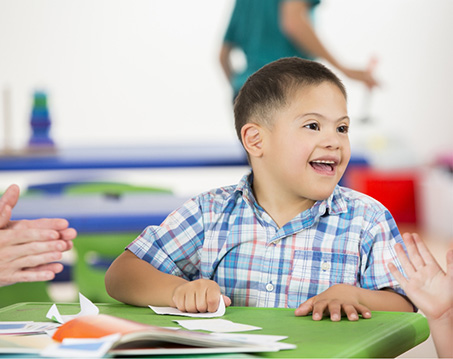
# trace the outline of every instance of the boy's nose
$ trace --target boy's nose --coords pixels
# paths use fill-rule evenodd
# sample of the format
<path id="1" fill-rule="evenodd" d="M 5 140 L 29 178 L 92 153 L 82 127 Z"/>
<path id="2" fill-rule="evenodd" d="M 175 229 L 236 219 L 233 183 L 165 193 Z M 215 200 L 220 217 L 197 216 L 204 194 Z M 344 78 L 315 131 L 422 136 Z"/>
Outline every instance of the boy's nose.
<path id="1" fill-rule="evenodd" d="M 332 149 L 338 149 L 341 147 L 341 143 L 338 132 L 334 131 L 326 131 L 323 136 L 322 145 L 327 148 Z"/>

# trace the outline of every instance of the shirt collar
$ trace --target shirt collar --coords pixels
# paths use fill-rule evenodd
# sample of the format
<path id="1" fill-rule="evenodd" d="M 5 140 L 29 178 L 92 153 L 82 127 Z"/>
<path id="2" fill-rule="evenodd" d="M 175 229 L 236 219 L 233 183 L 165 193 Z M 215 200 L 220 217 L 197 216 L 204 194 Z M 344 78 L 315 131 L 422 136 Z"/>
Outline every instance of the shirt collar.
<path id="1" fill-rule="evenodd" d="M 325 200 L 317 201 L 309 211 L 313 217 L 317 218 L 324 215 L 333 215 L 347 212 L 347 205 L 343 194 L 340 186 L 337 185 L 334 190 L 332 194 Z M 256 208 L 257 203 L 252 190 L 253 174 L 252 170 L 250 172 L 243 176 L 236 187 L 235 193 L 242 195 L 252 206 Z"/>

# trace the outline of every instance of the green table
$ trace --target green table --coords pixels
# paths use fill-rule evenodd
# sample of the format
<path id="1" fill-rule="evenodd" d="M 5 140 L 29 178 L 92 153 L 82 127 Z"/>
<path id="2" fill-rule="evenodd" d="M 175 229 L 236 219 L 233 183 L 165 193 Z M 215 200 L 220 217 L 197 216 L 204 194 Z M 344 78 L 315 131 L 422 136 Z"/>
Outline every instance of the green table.
<path id="1" fill-rule="evenodd" d="M 343 319 L 339 322 L 332 322 L 328 319 L 314 321 L 309 317 L 294 317 L 294 309 L 241 307 L 228 307 L 224 318 L 234 322 L 259 326 L 262 330 L 246 332 L 252 334 L 262 334 L 287 335 L 285 342 L 296 344 L 298 349 L 246 355 L 242 357 L 290 358 L 315 357 L 359 357 L 363 358 L 372 357 L 396 357 L 427 339 L 429 335 L 429 330 L 426 318 L 420 314 L 414 313 L 390 312 L 372 312 L 372 319 L 364 319 L 354 322 Z M 96 304 L 102 313 L 149 324 L 160 326 L 179 326 L 172 320 L 179 319 L 190 319 L 186 317 L 156 315 L 151 309 L 118 304 Z M 45 316 L 52 303 L 34 303 L 19 303 L 0 309 L 0 321 L 49 321 Z M 57 305 L 61 314 L 75 314 L 79 312 L 80 308 L 78 304 L 66 303 Z M 218 355 L 223 358 L 231 355 Z"/>

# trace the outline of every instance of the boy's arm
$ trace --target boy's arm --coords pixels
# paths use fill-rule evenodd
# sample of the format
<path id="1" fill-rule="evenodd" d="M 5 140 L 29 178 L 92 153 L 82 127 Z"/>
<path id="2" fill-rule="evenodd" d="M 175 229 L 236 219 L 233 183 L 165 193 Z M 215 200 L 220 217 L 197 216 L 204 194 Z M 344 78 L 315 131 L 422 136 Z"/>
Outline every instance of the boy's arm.
<path id="1" fill-rule="evenodd" d="M 187 282 L 185 279 L 172 275 L 161 272 L 148 263 L 142 260 L 127 249 L 114 261 L 106 273 L 105 280 L 106 290 L 111 297 L 125 303 L 140 306 L 156 305 L 157 306 L 174 306 L 172 298 L 176 287 Z"/>
<path id="2" fill-rule="evenodd" d="M 378 290 L 370 290 L 346 284 L 338 284 L 329 288 L 322 293 L 307 300 L 298 307 L 295 312 L 295 316 L 305 316 L 311 313 L 314 320 L 321 320 L 324 313 L 330 313 L 330 317 L 332 321 L 339 321 L 344 313 L 350 320 L 358 320 L 358 315 L 361 314 L 363 318 L 371 318 L 371 310 L 386 311 L 413 311 L 413 306 L 409 301 L 399 294 L 390 289 Z"/>
<path id="3" fill-rule="evenodd" d="M 212 280 L 202 279 L 189 281 L 177 276 L 161 272 L 148 263 L 142 260 L 127 249 L 112 264 L 108 270 L 105 277 L 105 283 L 108 294 L 119 301 L 129 304 L 140 306 L 146 306 L 150 305 L 175 307 L 182 311 L 189 312 L 215 312 L 218 308 L 221 293 L 218 284 Z M 225 305 L 228 306 L 232 303 L 228 297 L 224 296 Z"/>

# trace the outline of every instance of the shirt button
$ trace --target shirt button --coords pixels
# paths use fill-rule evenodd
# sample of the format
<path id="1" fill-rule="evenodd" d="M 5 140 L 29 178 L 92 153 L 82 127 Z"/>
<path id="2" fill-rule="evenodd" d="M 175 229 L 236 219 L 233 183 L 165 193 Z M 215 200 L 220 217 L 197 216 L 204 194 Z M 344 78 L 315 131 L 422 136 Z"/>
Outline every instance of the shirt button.
<path id="1" fill-rule="evenodd" d="M 274 287 L 272 283 L 268 283 L 265 288 L 266 288 L 266 290 L 270 292 L 273 291 Z"/>
<path id="2" fill-rule="evenodd" d="M 321 268 L 323 271 L 327 271 L 330 270 L 331 266 L 331 264 L 330 263 L 325 261 L 325 262 L 322 263 Z"/>

